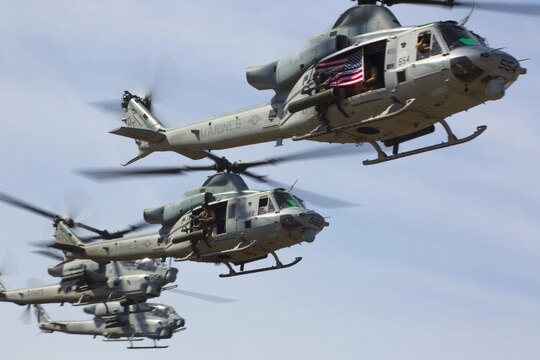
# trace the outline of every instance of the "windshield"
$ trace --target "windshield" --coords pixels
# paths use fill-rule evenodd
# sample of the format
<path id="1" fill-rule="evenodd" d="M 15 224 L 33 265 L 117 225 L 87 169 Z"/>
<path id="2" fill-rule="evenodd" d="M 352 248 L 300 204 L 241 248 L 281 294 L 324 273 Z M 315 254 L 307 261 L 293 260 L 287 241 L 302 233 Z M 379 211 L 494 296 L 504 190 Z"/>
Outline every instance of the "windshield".
<path id="1" fill-rule="evenodd" d="M 279 208 L 280 209 L 284 209 L 290 207 L 303 207 L 301 203 L 289 193 L 284 191 L 274 191 L 274 197 Z"/>
<path id="2" fill-rule="evenodd" d="M 157 306 L 153 306 L 153 311 L 152 309 L 151 314 L 157 317 L 166 318 L 168 317 L 169 313 L 169 308 L 162 305 L 155 305 Z"/>
<path id="3" fill-rule="evenodd" d="M 479 41 L 479 38 L 467 30 L 455 24 L 447 23 L 439 25 L 440 30 L 443 37 L 450 50 L 460 47 L 471 46 L 483 46 L 483 43 Z"/>
<path id="4" fill-rule="evenodd" d="M 135 265 L 137 269 L 141 270 L 145 270 L 154 271 L 157 267 L 159 264 L 156 260 L 152 259 L 143 259 L 135 261 Z"/>

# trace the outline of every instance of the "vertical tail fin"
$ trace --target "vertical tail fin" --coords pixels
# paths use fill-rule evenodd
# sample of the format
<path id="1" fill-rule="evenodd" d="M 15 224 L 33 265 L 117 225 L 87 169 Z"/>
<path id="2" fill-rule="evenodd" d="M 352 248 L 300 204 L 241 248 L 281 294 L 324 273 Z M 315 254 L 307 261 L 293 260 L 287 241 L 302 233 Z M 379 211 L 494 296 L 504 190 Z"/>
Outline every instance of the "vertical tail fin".
<path id="1" fill-rule="evenodd" d="M 0 299 L 4 298 L 6 297 L 5 293 L 7 290 L 1 281 L 0 282 Z"/>
<path id="2" fill-rule="evenodd" d="M 151 101 L 151 97 L 142 98 L 138 96 L 134 95 L 127 91 L 125 91 L 122 100 L 122 108 L 126 111 L 125 122 L 128 127 L 138 129 L 144 129 L 159 133 L 166 131 L 166 127 L 154 117 L 151 111 L 152 104 Z"/>
<path id="3" fill-rule="evenodd" d="M 37 304 L 38 305 L 34 305 L 35 309 L 35 313 L 37 320 L 38 324 L 45 324 L 51 322 L 51 321 L 48 315 L 41 305 Z"/>
<path id="4" fill-rule="evenodd" d="M 80 253 L 84 253 L 84 249 L 85 245 L 69 227 L 64 221 L 60 221 L 56 226 L 55 238 L 56 238 L 55 244 L 50 247 L 52 247 L 60 250 L 77 254 Z"/>
<path id="5" fill-rule="evenodd" d="M 118 128 L 110 132 L 110 133 L 134 139 L 139 149 L 139 155 L 124 165 L 127 165 L 144 157 L 153 152 L 148 144 L 160 142 L 166 138 L 165 134 L 166 128 L 161 122 L 155 118 L 151 112 L 151 99 L 148 97 L 142 98 L 125 91 L 122 100 L 122 107 L 125 111 L 125 119 L 126 126 Z"/>
<path id="6" fill-rule="evenodd" d="M 125 91 L 122 100 L 122 107 L 125 111 L 125 117 L 123 120 L 126 125 L 118 128 L 110 132 L 110 133 L 134 139 L 139 149 L 139 154 L 133 159 L 122 165 L 125 166 L 145 157 L 155 151 L 164 151 L 164 149 L 171 149 L 166 141 L 167 137 L 166 135 L 167 129 L 151 112 L 152 103 L 149 96 L 142 98 Z M 199 150 L 191 150 L 187 148 L 174 147 L 172 150 L 182 155 L 190 158 L 196 160 L 204 158 L 205 154 Z"/>

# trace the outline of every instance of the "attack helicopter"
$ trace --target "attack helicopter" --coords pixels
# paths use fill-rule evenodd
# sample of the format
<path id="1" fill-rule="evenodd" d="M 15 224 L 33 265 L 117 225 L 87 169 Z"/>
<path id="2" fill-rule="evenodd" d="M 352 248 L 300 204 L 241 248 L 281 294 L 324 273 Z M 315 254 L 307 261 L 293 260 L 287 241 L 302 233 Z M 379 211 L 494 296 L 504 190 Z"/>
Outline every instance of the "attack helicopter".
<path id="1" fill-rule="evenodd" d="M 35 311 L 39 327 L 43 333 L 61 332 L 71 334 L 101 336 L 105 337 L 104 341 L 108 342 L 119 341 L 127 341 L 131 344 L 127 349 L 158 349 L 165 348 L 169 346 L 158 346 L 155 340 L 169 339 L 176 333 L 185 329 L 185 320 L 179 316 L 173 308 L 166 305 L 145 303 L 128 305 L 124 305 L 118 302 L 107 302 L 84 307 L 84 312 L 95 316 L 93 320 L 73 320 L 63 321 L 51 320 L 41 305 L 35 305 Z M 134 346 L 133 342 L 143 341 L 145 337 L 154 340 L 153 346 Z"/>
<path id="2" fill-rule="evenodd" d="M 125 303 L 132 303 L 141 302 L 160 295 L 162 290 L 173 289 L 174 285 L 166 286 L 176 280 L 178 270 L 158 261 L 150 259 L 114 262 L 108 264 L 102 264 L 89 260 L 78 260 L 66 261 L 48 268 L 48 272 L 51 276 L 61 278 L 60 283 L 12 290 L 7 290 L 0 282 L 0 302 L 12 302 L 19 305 L 54 303 L 73 303 L 77 305 L 81 305 L 105 301 L 121 301 Z"/>
<path id="3" fill-rule="evenodd" d="M 478 137 L 487 127 L 481 124 L 470 136 L 458 138 L 447 123 L 446 118 L 484 103 L 501 99 L 507 90 L 526 70 L 515 57 L 499 49 L 490 48 L 485 38 L 464 27 L 470 15 L 461 21 L 439 21 L 423 25 L 404 27 L 387 7 L 396 4 L 416 4 L 472 7 L 474 3 L 452 0 L 357 0 L 358 4 L 343 13 L 329 30 L 311 37 L 301 50 L 268 64 L 247 68 L 247 82 L 257 90 L 271 90 L 275 93 L 270 103 L 233 112 L 173 128 L 167 128 L 152 113 L 152 96 L 139 96 L 125 91 L 121 103 L 125 125 L 110 133 L 134 139 L 139 149 L 138 155 L 123 165 L 128 165 L 156 151 L 173 151 L 194 159 L 205 157 L 204 150 L 222 149 L 272 141 L 280 145 L 284 139 L 339 143 L 370 144 L 377 154 L 376 158 L 363 161 L 366 166 L 464 143 Z M 441 143 L 400 153 L 400 144 L 434 133 L 436 124 L 440 124 L 448 138 Z M 477 8 L 540 15 L 540 5 L 488 3 L 478 3 Z M 387 154 L 382 145 L 392 149 L 392 154 Z"/>
<path id="4" fill-rule="evenodd" d="M 247 170 L 254 167 L 318 156 L 332 156 L 342 153 L 352 153 L 350 148 L 336 148 L 333 152 L 327 149 L 251 162 L 231 162 L 212 153 L 206 153 L 207 157 L 214 161 L 214 165 L 168 168 L 105 170 L 85 170 L 84 174 L 98 178 L 122 177 L 148 175 L 179 174 L 194 171 L 216 171 L 217 173 L 209 177 L 201 187 L 186 191 L 179 200 L 164 206 L 144 210 L 144 218 L 147 223 L 162 226 L 158 232 L 126 238 L 112 237 L 111 234 L 126 234 L 126 230 L 110 233 L 78 222 L 70 218 L 51 213 L 6 195 L 0 196 L 0 200 L 12 205 L 43 214 L 52 219 L 55 229 L 55 241 L 50 247 L 63 251 L 66 259 L 87 259 L 102 263 L 150 258 L 173 258 L 177 261 L 191 261 L 226 265 L 229 271 L 219 277 L 229 277 L 291 267 L 301 261 L 301 256 L 284 265 L 276 254 L 277 250 L 304 242 L 313 242 L 317 234 L 329 225 L 323 216 L 312 210 L 308 210 L 303 201 L 292 193 L 292 187 L 288 189 L 281 187 L 267 191 L 250 190 L 240 174 L 264 182 L 276 182 Z M 94 229 L 103 240 L 102 234 L 109 234 L 108 240 L 91 243 L 86 242 L 73 230 L 81 227 L 86 230 Z M 276 263 L 272 266 L 246 270 L 245 265 L 268 257 L 270 254 Z M 332 205 L 348 206 L 352 203 L 304 192 L 323 201 L 331 201 Z M 205 209 L 215 215 L 210 227 L 202 223 L 201 214 Z"/>

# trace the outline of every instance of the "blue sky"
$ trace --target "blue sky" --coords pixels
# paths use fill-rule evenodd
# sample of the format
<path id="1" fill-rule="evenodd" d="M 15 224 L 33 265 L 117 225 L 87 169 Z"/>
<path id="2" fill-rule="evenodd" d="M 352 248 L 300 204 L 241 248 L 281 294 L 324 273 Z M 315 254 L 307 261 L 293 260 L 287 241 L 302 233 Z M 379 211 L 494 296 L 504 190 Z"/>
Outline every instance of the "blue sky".
<path id="1" fill-rule="evenodd" d="M 291 269 L 230 279 L 217 278 L 224 268 L 200 264 L 180 264 L 180 288 L 239 299 L 238 303 L 218 305 L 167 293 L 159 300 L 173 306 L 187 321 L 188 330 L 169 341 L 170 348 L 150 356 L 181 356 L 187 358 L 280 358 L 461 359 L 537 359 L 540 324 L 540 291 L 538 284 L 540 252 L 538 138 L 540 131 L 536 109 L 540 52 L 536 35 L 538 18 L 477 11 L 467 26 L 486 37 L 494 48 L 502 47 L 519 59 L 531 57 L 524 65 L 530 71 L 509 89 L 505 98 L 453 116 L 449 121 L 457 135 L 466 135 L 483 123 L 489 129 L 472 143 L 375 166 L 361 166 L 364 155 L 309 161 L 265 168 L 261 172 L 287 184 L 299 179 L 299 187 L 363 204 L 358 209 L 318 209 L 331 224 L 314 242 L 282 251 L 283 260 L 303 256 L 302 262 Z M 272 93 L 253 90 L 244 79 L 246 67 L 266 63 L 297 50 L 308 37 L 329 28 L 350 3 L 323 0 L 206 2 L 146 1 L 45 2 L 31 1 L 0 1 L 0 99 L 4 120 L 0 137 L 1 191 L 62 213 L 66 210 L 63 200 L 68 189 L 81 189 L 92 199 L 79 218 L 112 230 L 141 219 L 143 209 L 176 200 L 182 192 L 205 181 L 203 173 L 173 178 L 97 184 L 73 174 L 72 169 L 101 166 L 117 166 L 137 153 L 132 142 L 106 133 L 121 123 L 112 115 L 102 113 L 87 105 L 92 100 L 119 99 L 124 89 L 142 91 L 150 86 L 160 58 L 167 56 L 179 66 L 165 81 L 159 104 L 164 123 L 175 125 L 267 101 Z M 58 360 L 76 355 L 80 360 L 127 355 L 122 344 L 106 344 L 97 339 L 59 334 L 36 335 L 38 329 L 19 323 L 20 306 L 0 304 L 3 329 L 0 342 L 4 356 L 14 359 L 52 353 Z M 0 259 L 8 257 L 17 269 L 0 279 L 10 288 L 23 287 L 27 278 L 53 281 L 45 272 L 50 261 L 30 253 L 28 242 L 48 238 L 53 233 L 49 221 L 0 205 L 3 232 Z M 469 10 L 450 10 L 401 5 L 391 8 L 404 25 L 423 24 L 431 21 L 463 18 Z M 286 142 L 280 149 L 269 143 L 219 152 L 231 159 L 251 160 L 308 149 L 318 144 Z M 146 165 L 181 165 L 194 163 L 175 154 L 154 154 L 140 163 Z M 53 319 L 88 318 L 79 308 L 46 306 Z M 418 144 L 442 141 L 440 132 Z M 147 357 L 147 352 L 130 352 L 132 359 Z"/>

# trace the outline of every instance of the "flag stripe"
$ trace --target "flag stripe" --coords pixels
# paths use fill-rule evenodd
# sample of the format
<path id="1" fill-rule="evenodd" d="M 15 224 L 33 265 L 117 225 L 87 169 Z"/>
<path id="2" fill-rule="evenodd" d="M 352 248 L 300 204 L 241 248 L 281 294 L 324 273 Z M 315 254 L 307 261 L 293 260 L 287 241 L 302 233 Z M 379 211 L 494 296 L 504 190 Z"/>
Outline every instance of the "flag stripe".
<path id="1" fill-rule="evenodd" d="M 316 69 L 319 73 L 329 77 L 329 86 L 332 87 L 345 86 L 357 84 L 364 81 L 363 60 L 363 53 L 361 49 L 346 55 L 345 55 L 316 64 Z"/>

